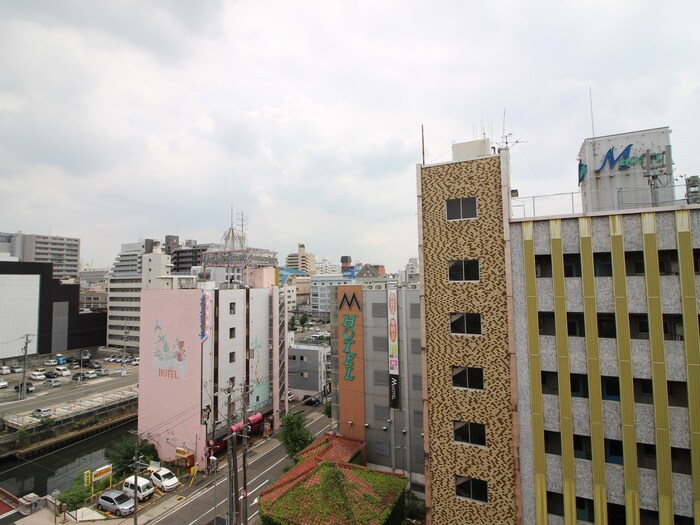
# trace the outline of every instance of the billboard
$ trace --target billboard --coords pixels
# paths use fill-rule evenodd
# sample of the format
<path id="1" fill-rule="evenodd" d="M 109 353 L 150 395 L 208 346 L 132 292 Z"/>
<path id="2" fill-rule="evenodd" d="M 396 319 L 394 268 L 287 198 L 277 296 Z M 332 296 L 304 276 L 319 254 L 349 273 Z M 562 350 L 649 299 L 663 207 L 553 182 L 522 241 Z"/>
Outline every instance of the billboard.
<path id="1" fill-rule="evenodd" d="M 364 407 L 364 336 L 363 297 L 362 285 L 337 286 L 338 322 L 337 334 L 338 344 L 338 377 L 340 429 L 340 433 L 345 436 L 361 440 L 365 440 L 364 431 L 365 414 Z"/>
<path id="2" fill-rule="evenodd" d="M 391 408 L 400 408 L 400 384 L 399 361 L 398 311 L 398 304 L 397 289 L 387 290 L 387 298 L 388 320 L 387 326 L 388 330 L 388 355 L 389 377 L 389 404 Z"/>

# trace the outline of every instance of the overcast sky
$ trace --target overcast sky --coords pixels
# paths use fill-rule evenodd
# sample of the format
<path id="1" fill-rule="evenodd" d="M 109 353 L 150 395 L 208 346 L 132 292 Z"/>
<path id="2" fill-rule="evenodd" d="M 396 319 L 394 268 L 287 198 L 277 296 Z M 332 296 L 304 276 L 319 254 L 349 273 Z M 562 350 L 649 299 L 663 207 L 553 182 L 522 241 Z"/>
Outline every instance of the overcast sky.
<path id="1" fill-rule="evenodd" d="M 301 243 L 318 256 L 337 262 L 342 254 L 397 270 L 417 253 L 415 164 L 421 160 L 420 125 L 425 125 L 426 163 L 450 161 L 451 144 L 487 135 L 499 143 L 504 129 L 517 144 L 512 148 L 512 185 L 524 195 L 577 191 L 577 155 L 582 141 L 591 135 L 590 86 L 596 136 L 670 125 L 676 175 L 700 175 L 697 141 L 700 137 L 700 1 L 517 2 L 320 1 L 40 1 L 0 1 L 0 231 L 79 236 L 83 262 L 108 268 L 123 243 L 173 234 L 202 243 L 219 242 L 233 212 L 247 214 L 249 245 L 278 251 L 280 262 Z"/>

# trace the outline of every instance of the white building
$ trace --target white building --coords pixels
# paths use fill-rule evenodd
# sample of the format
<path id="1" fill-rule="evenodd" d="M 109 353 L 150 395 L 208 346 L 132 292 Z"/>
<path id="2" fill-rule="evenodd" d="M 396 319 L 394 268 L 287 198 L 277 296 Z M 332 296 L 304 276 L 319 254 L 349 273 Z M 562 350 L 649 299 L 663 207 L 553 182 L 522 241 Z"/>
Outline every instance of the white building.
<path id="1" fill-rule="evenodd" d="M 311 276 L 311 291 L 310 302 L 312 315 L 328 315 L 330 312 L 330 287 L 337 286 L 344 284 L 348 284 L 352 282 L 352 278 L 346 277 L 342 274 L 318 274 Z"/>
<path id="2" fill-rule="evenodd" d="M 323 257 L 320 261 L 316 261 L 316 272 L 319 274 L 336 274 L 341 272 L 340 264 L 336 264 L 331 262 L 328 257 Z"/>
<path id="3" fill-rule="evenodd" d="M 57 279 L 77 279 L 80 256 L 80 239 L 57 236 L 15 233 L 0 233 L 0 252 L 8 253 L 12 256 L 18 257 L 21 262 L 40 262 L 53 264 L 53 277 Z"/>

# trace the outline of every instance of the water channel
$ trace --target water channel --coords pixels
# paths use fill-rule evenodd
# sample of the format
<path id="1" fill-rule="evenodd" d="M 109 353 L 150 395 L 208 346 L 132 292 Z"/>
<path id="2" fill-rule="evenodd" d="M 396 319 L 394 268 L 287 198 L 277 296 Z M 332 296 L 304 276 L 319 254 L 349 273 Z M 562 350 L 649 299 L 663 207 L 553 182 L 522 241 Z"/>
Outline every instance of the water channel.
<path id="1" fill-rule="evenodd" d="M 128 431 L 136 429 L 136 423 L 132 422 L 116 428 L 110 429 L 79 442 L 43 454 L 27 460 L 8 459 L 0 463 L 0 485 L 6 490 L 19 497 L 32 493 L 42 496 L 49 494 L 55 489 L 63 491 L 71 487 L 77 478 L 82 478 L 83 472 L 87 470 L 94 470 L 108 464 L 106 450 L 109 444 L 119 440 L 128 435 Z"/>

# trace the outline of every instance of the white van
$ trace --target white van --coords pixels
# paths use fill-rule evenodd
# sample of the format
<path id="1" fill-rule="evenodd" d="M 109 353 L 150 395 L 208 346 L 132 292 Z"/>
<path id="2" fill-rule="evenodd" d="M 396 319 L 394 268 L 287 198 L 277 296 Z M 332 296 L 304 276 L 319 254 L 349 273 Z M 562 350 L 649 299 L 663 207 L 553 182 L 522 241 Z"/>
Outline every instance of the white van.
<path id="1" fill-rule="evenodd" d="M 9 366 L 0 366 L 0 374 L 4 375 L 6 374 L 10 374 L 11 372 L 11 370 Z"/>
<path id="2" fill-rule="evenodd" d="M 58 375 L 63 377 L 67 377 L 71 376 L 71 372 L 70 371 L 67 367 L 63 366 L 55 366 L 55 371 Z"/>
<path id="3" fill-rule="evenodd" d="M 125 494 L 135 499 L 135 492 L 138 496 L 138 501 L 143 501 L 149 499 L 154 492 L 154 486 L 150 480 L 138 476 L 136 479 L 136 491 L 135 491 L 134 476 L 130 476 L 124 480 L 122 489 Z"/>

